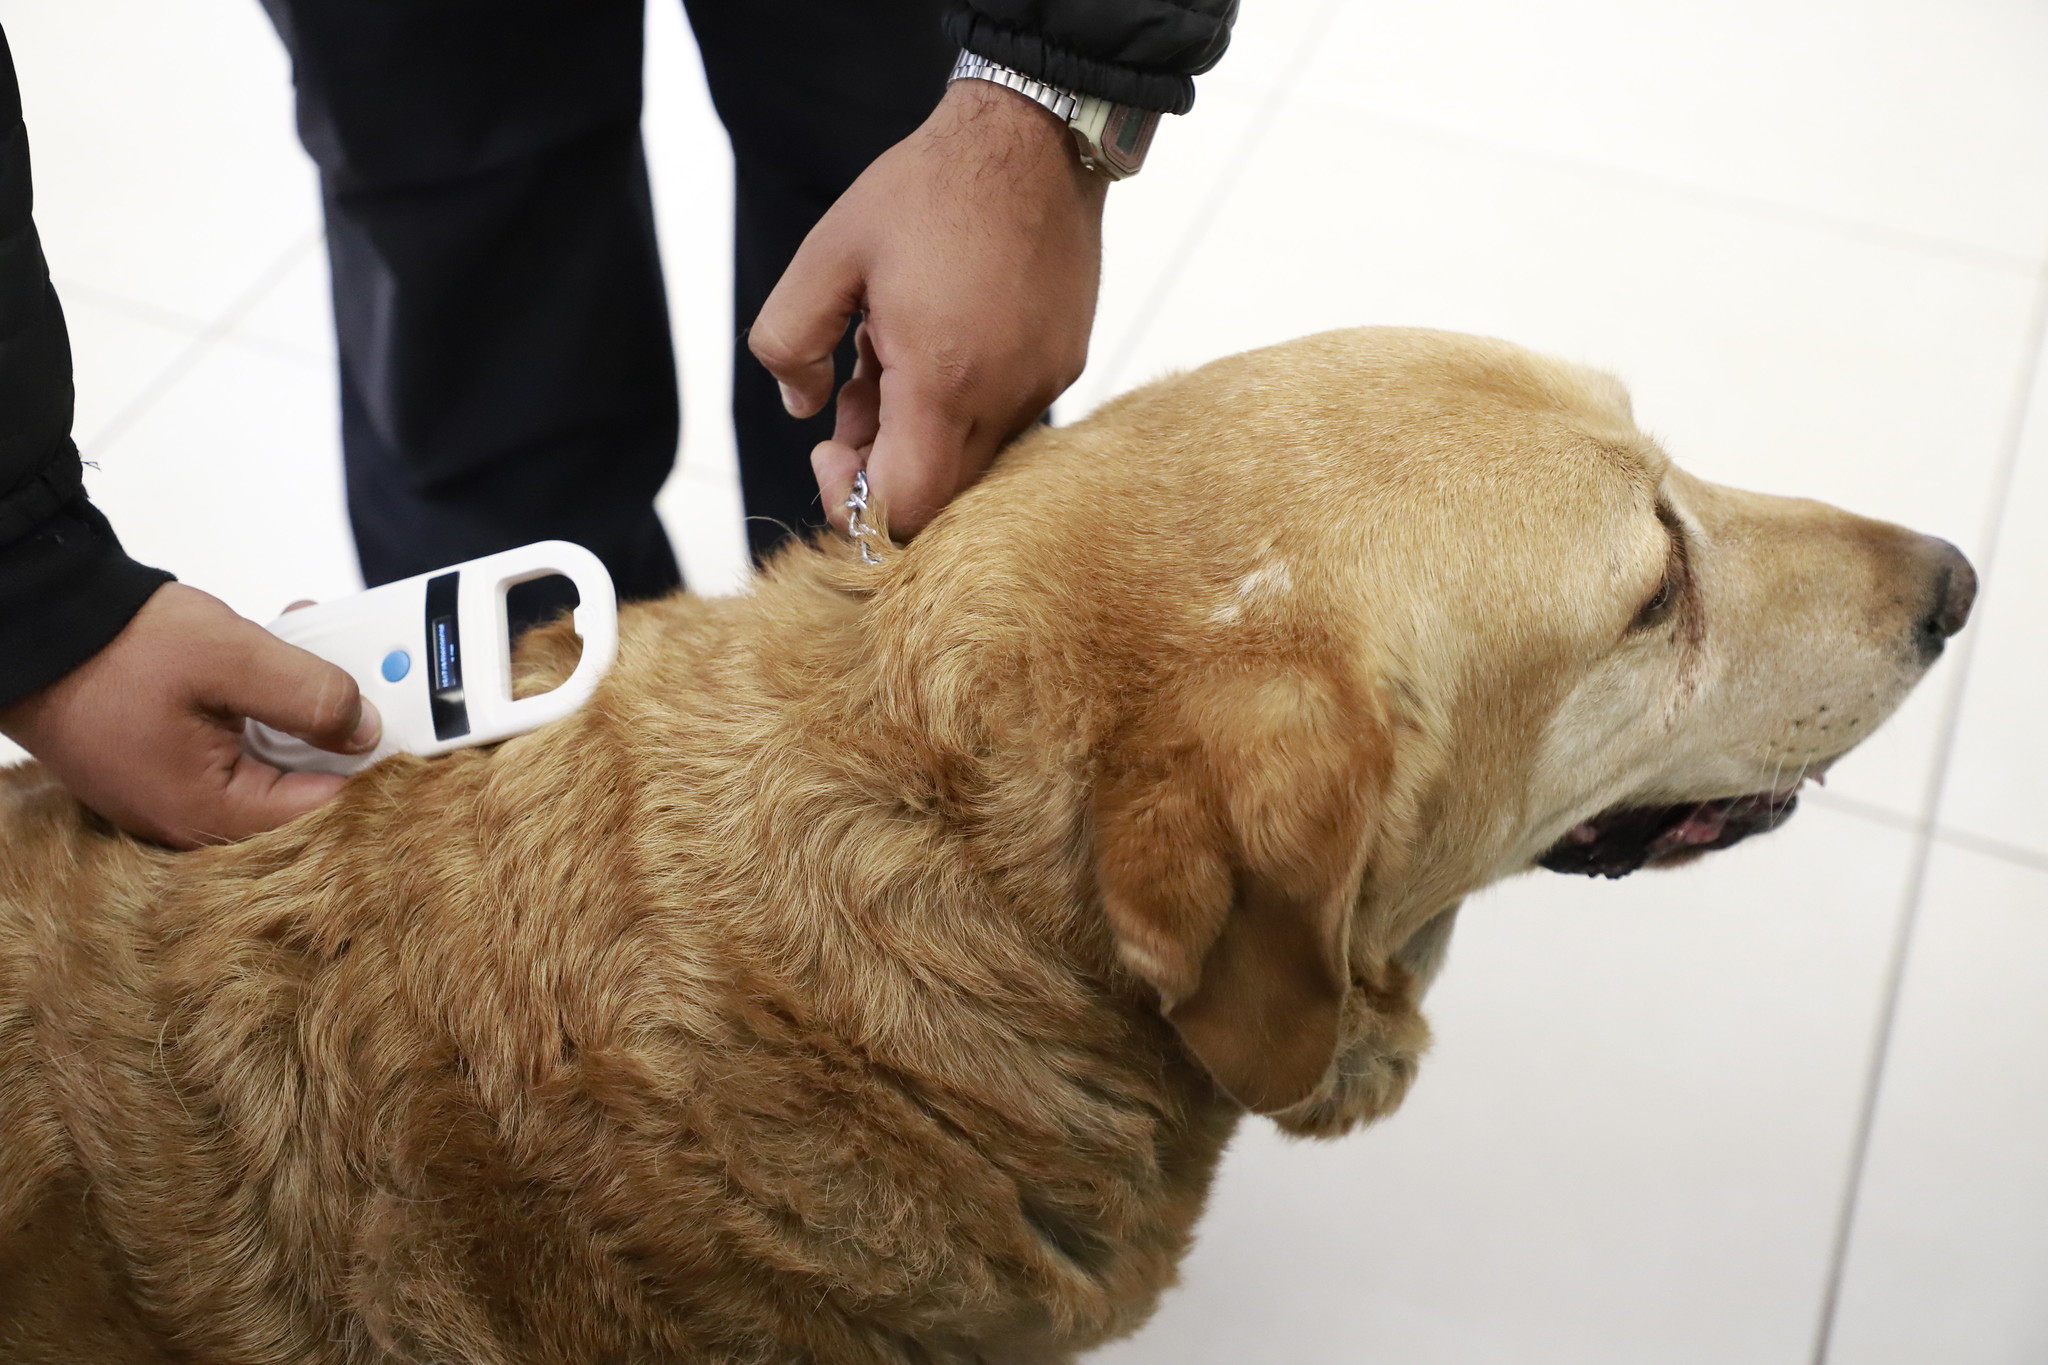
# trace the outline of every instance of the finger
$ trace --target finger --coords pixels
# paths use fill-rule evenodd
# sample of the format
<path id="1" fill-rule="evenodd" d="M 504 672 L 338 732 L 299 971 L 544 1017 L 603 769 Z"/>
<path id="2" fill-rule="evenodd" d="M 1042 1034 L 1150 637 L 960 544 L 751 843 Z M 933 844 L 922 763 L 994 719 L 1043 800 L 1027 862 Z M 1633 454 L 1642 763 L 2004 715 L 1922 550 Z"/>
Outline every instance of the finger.
<path id="1" fill-rule="evenodd" d="M 856 474 L 864 468 L 878 429 L 881 367 L 871 342 L 865 323 L 855 331 L 856 362 L 853 375 L 841 389 L 835 408 L 835 435 L 812 450 L 812 467 L 828 522 L 843 532 L 848 530 L 850 515 L 846 503 Z"/>
<path id="2" fill-rule="evenodd" d="M 241 636 L 241 649 L 229 651 L 231 666 L 219 671 L 204 701 L 233 715 L 251 718 L 320 748 L 339 753 L 362 753 L 374 747 L 381 736 L 381 721 L 374 707 L 362 696 L 354 679 L 344 670 L 251 624 Z"/>
<path id="3" fill-rule="evenodd" d="M 871 495 L 886 508 L 888 532 L 896 539 L 907 539 L 922 529 L 967 481 L 966 470 L 985 466 L 990 455 L 969 447 L 975 424 L 946 401 L 947 391 L 899 370 L 885 373 L 880 380 L 880 425 L 867 465 Z"/>
<path id="4" fill-rule="evenodd" d="M 831 441 L 864 453 L 872 445 L 878 432 L 880 397 L 879 382 L 883 370 L 874 350 L 868 327 L 864 323 L 855 329 L 856 360 L 853 374 L 840 390 L 835 409 L 835 428 Z"/>
<path id="5" fill-rule="evenodd" d="M 285 615 L 317 604 L 314 599 L 297 599 L 284 608 Z"/>
<path id="6" fill-rule="evenodd" d="M 822 409 L 831 396 L 834 378 L 833 354 L 860 302 L 861 275 L 852 261 L 834 251 L 820 235 L 823 225 L 807 238 L 769 296 L 748 332 L 748 348 L 778 381 L 785 408 L 795 417 L 809 417 Z"/>
<path id="7" fill-rule="evenodd" d="M 196 813 L 190 822 L 197 842 L 234 841 L 278 827 L 324 804 L 340 790 L 345 779 L 329 774 L 282 772 L 249 756 L 240 756 L 210 812 Z"/>
<path id="8" fill-rule="evenodd" d="M 856 474 L 864 467 L 864 453 L 835 440 L 818 443 L 812 452 L 811 461 L 826 517 L 831 525 L 843 533 L 849 530 L 849 510 L 846 505 Z"/>

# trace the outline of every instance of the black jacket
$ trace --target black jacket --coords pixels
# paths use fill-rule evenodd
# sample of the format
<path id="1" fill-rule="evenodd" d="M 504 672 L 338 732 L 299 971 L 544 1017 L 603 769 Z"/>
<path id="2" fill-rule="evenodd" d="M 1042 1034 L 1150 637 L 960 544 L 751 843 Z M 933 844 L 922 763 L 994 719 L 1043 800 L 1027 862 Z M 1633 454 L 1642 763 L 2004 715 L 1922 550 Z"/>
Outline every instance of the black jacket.
<path id="1" fill-rule="evenodd" d="M 137 564 L 124 553 L 109 524 L 83 494 L 80 457 L 70 437 L 73 396 L 68 338 L 33 224 L 29 155 L 11 54 L 0 32 L 0 706 L 12 702 L 58 678 L 110 641 L 169 575 Z"/>
<path id="2" fill-rule="evenodd" d="M 948 37 L 960 47 L 1061 87 L 1167 113 L 1184 114 L 1193 105 L 1193 76 L 1213 67 L 1225 51 L 1238 0 L 950 0 L 943 19 Z"/>
<path id="3" fill-rule="evenodd" d="M 11 54 L 0 32 L 0 707 L 63 676 L 113 638 L 168 575 L 130 560 L 107 522 L 83 494 L 79 456 L 70 436 L 73 394 L 67 333 L 32 221 L 29 152 Z M 1165 112 L 1183 113 L 1193 104 L 1193 76 L 1214 66 L 1227 44 L 1237 0 L 949 0 L 943 16 L 947 34 L 957 45 L 1059 86 Z"/>

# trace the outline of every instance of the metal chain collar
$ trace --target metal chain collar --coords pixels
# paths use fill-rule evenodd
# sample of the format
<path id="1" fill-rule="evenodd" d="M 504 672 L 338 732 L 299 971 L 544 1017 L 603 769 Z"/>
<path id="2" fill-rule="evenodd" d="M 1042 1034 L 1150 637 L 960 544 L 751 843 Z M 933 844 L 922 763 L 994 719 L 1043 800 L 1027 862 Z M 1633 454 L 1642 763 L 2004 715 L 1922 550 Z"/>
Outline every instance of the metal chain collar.
<path id="1" fill-rule="evenodd" d="M 876 566 L 884 562 L 873 546 L 874 540 L 882 533 L 864 517 L 869 506 L 869 488 L 865 469 L 856 473 L 851 490 L 844 505 L 848 515 L 848 533 L 858 545 L 863 563 Z"/>

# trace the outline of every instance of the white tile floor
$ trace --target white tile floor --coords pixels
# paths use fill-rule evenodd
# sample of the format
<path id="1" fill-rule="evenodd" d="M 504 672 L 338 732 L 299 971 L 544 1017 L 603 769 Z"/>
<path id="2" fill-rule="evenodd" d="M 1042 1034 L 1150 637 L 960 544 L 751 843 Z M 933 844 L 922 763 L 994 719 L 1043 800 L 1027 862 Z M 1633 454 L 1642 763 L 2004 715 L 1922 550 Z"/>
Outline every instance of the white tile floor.
<path id="1" fill-rule="evenodd" d="M 1532 876 L 1471 906 L 1432 1008 L 1440 1042 L 1407 1109 L 1380 1129 L 1334 1146 L 1287 1145 L 1253 1123 L 1234 1152 L 1185 1279 L 1151 1327 L 1098 1360 L 1618 1365 L 1649 1362 L 2028 1365 L 2048 1359 L 2048 896 L 2048 620 L 2048 356 L 2048 9 L 2034 0 L 1551 0 L 1247 0 L 1236 46 L 1138 181 L 1114 191 L 1096 361 L 1061 411 L 1067 415 L 1162 370 L 1323 326 L 1396 321 L 1492 332 L 1608 366 L 1630 381 L 1645 420 L 1692 469 L 1728 481 L 1822 497 L 1948 536 L 1973 553 L 1987 582 L 1978 620 L 1910 706 L 1788 830 L 1684 872 L 1602 885 Z M 339 503 L 331 354 L 312 178 L 292 139 L 287 68 L 253 0 L 1 0 L 37 155 L 38 218 L 75 334 L 82 439 L 97 494 L 136 549 L 256 616 L 354 579 Z M 661 503 L 700 588 L 735 587 L 742 563 L 725 407 L 730 172 L 676 7 L 658 2 L 650 18 L 649 140 L 687 384 L 685 456 Z"/>

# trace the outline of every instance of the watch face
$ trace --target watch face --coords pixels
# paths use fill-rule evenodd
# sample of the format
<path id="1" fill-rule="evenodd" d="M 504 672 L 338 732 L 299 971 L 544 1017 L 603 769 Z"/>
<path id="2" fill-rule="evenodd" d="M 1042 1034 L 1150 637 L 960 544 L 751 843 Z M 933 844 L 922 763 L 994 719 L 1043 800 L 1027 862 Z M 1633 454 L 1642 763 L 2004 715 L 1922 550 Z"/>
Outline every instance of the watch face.
<path id="1" fill-rule="evenodd" d="M 1119 177 L 1135 174 L 1142 164 L 1160 117 L 1158 112 L 1126 106 L 1114 106 L 1100 138 L 1101 157 Z"/>
<path id="2" fill-rule="evenodd" d="M 1110 125 L 1102 130 L 1102 157 L 1128 177 L 1145 163 L 1145 151 L 1151 147 L 1151 136 L 1159 124 L 1159 114 L 1151 108 L 1131 108 L 1126 104 L 1120 104 L 1110 116 Z"/>

